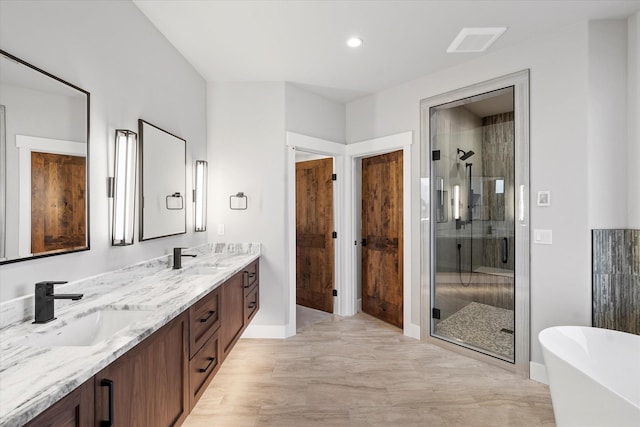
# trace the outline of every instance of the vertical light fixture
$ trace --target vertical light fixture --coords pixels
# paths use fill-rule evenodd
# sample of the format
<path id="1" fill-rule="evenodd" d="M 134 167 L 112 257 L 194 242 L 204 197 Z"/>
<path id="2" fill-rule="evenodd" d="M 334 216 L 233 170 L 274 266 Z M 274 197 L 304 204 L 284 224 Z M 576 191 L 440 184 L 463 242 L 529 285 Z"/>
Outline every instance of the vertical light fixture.
<path id="1" fill-rule="evenodd" d="M 112 245 L 116 246 L 133 245 L 134 226 L 137 153 L 137 134 L 128 130 L 116 130 L 115 145 L 115 175 L 112 179 L 110 194 L 113 199 Z"/>
<path id="2" fill-rule="evenodd" d="M 453 189 L 454 191 L 454 219 L 460 219 L 460 185 L 454 185 Z"/>
<path id="3" fill-rule="evenodd" d="M 194 192 L 195 214 L 195 231 L 198 232 L 206 231 L 207 219 L 207 181 L 208 165 L 207 161 L 201 160 L 197 160 L 195 163 L 195 188 Z"/>

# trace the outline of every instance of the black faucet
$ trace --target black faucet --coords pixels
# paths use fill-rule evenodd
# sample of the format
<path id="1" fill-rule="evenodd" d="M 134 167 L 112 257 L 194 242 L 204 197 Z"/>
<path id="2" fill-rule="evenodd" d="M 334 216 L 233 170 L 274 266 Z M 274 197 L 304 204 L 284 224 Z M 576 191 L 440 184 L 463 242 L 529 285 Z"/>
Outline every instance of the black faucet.
<path id="1" fill-rule="evenodd" d="M 182 249 L 184 248 L 178 247 L 177 247 L 173 249 L 173 269 L 181 269 L 182 265 L 181 264 L 181 258 L 184 257 L 195 257 L 198 255 L 192 254 L 182 254 Z"/>
<path id="2" fill-rule="evenodd" d="M 37 324 L 50 322 L 55 319 L 54 314 L 54 299 L 65 299 L 78 300 L 82 298 L 84 294 L 54 294 L 54 285 L 67 283 L 67 281 L 44 281 L 35 284 L 35 319 L 33 323 Z"/>

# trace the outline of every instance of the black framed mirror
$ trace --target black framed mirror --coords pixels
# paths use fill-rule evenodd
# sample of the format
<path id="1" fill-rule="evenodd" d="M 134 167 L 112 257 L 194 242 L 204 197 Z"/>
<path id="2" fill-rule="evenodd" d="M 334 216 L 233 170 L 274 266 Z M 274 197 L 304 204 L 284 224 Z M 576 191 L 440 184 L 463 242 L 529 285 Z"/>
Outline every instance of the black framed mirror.
<path id="1" fill-rule="evenodd" d="M 140 212 L 140 241 L 186 233 L 186 208 L 187 204 L 186 183 L 186 140 L 176 136 L 150 123 L 140 119 L 139 126 L 141 189 Z"/>
<path id="2" fill-rule="evenodd" d="M 7 52 L 0 50 L 0 199 L 0 264 L 15 262 L 90 249 L 89 222 L 89 133 L 90 93 Z"/>

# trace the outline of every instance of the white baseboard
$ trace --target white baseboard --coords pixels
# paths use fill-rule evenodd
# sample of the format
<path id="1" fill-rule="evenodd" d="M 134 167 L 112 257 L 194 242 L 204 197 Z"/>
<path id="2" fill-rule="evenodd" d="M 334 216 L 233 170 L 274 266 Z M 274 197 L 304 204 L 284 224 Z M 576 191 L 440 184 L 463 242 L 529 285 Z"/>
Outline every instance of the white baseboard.
<path id="1" fill-rule="evenodd" d="M 547 385 L 549 384 L 545 365 L 536 362 L 530 361 L 530 379 L 540 382 Z"/>
<path id="2" fill-rule="evenodd" d="M 420 340 L 421 331 L 420 330 L 420 326 L 412 323 L 408 323 L 404 325 L 403 335 L 416 339 Z"/>
<path id="3" fill-rule="evenodd" d="M 253 338 L 276 339 L 283 339 L 288 337 L 287 332 L 287 325 L 258 325 L 250 324 L 244 332 L 240 338 Z"/>

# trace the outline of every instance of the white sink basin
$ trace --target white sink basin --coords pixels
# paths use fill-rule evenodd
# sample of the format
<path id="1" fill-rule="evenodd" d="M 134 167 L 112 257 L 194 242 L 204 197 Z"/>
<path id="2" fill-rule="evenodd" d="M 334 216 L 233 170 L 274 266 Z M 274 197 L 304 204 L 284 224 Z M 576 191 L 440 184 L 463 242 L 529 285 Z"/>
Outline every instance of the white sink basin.
<path id="1" fill-rule="evenodd" d="M 196 265 L 183 269 L 183 274 L 198 275 L 211 275 L 216 274 L 223 270 L 229 267 L 218 265 L 208 264 Z"/>
<path id="2" fill-rule="evenodd" d="M 102 342 L 119 332 L 148 317 L 153 311 L 131 310 L 122 310 L 111 308 L 104 308 L 99 310 L 90 312 L 68 321 L 59 318 L 53 321 L 59 323 L 49 325 L 26 336 L 20 343 L 25 345 L 43 347 L 74 346 L 92 346 Z"/>

